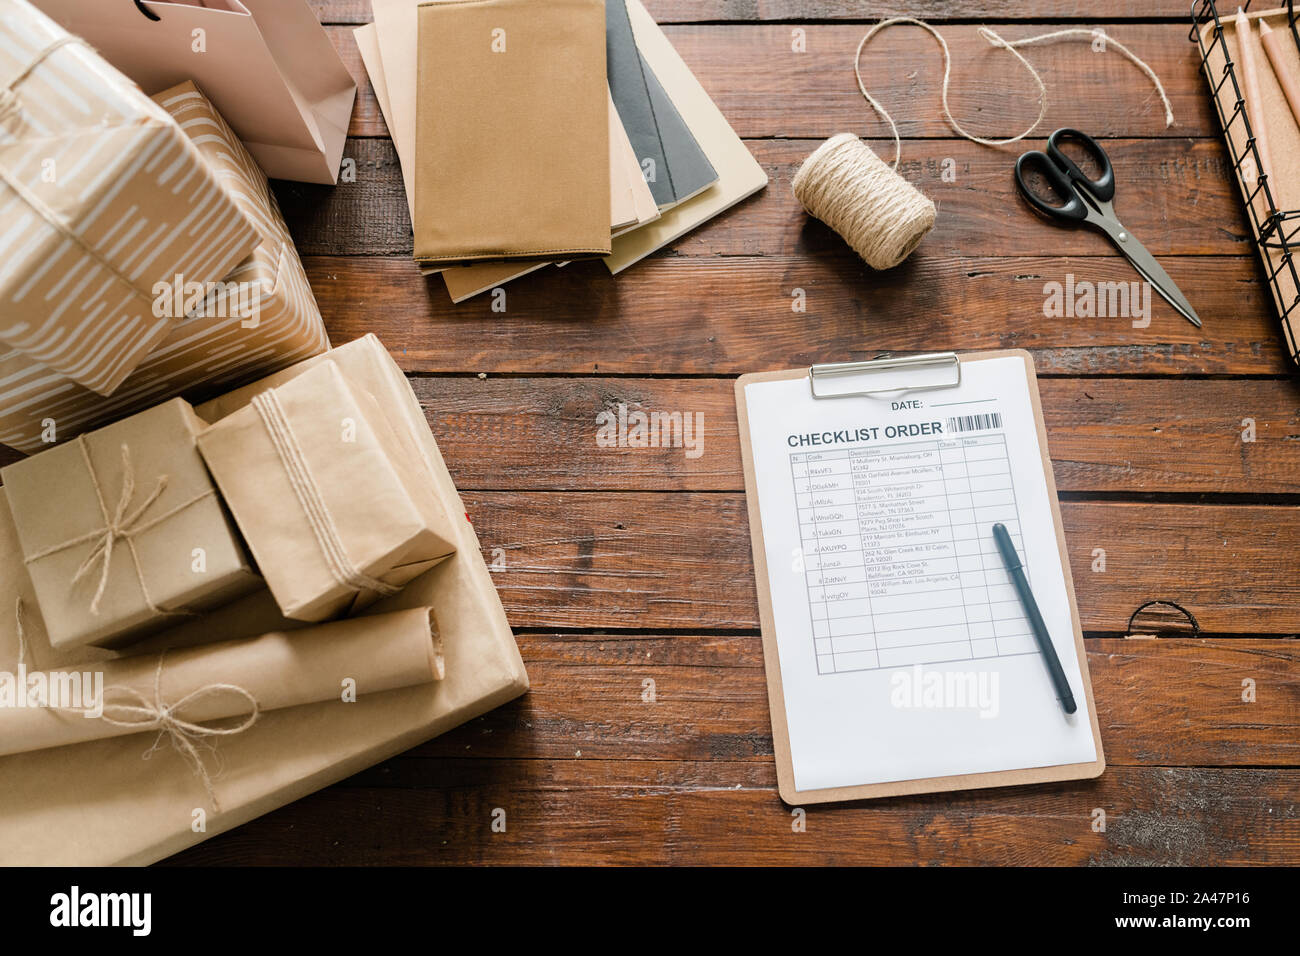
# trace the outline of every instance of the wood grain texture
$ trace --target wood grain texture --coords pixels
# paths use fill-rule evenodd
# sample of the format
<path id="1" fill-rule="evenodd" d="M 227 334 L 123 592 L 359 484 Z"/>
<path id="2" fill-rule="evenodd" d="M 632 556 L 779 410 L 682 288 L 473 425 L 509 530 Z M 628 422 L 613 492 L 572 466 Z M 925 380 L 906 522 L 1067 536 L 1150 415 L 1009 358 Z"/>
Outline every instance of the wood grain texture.
<path id="1" fill-rule="evenodd" d="M 960 140 L 919 140 L 906 143 L 900 172 L 938 204 L 938 222 L 907 264 L 880 275 L 907 274 L 910 264 L 927 257 L 1075 255 L 1120 257 L 1106 238 L 1093 230 L 1063 227 L 1036 214 L 1015 188 L 1013 169 L 1022 145 L 993 149 Z M 1223 146 L 1216 140 L 1125 140 L 1106 143 L 1117 175 L 1116 214 L 1155 256 L 1253 255 L 1248 230 Z M 351 139 L 344 150 L 357 164 L 357 181 L 333 187 L 277 182 L 275 190 L 301 255 L 365 256 L 411 254 L 410 220 L 397 157 L 389 140 Z M 848 252 L 843 240 L 803 211 L 790 190 L 791 178 L 816 144 L 796 139 L 752 140 L 746 144 L 770 177 L 765 190 L 671 245 L 672 254 L 694 256 L 825 256 Z M 889 143 L 873 140 L 870 145 L 887 158 L 892 155 Z"/>
<path id="2" fill-rule="evenodd" d="M 1138 5 L 1120 0 L 1040 0 L 1031 4 L 1016 0 L 982 0 L 978 3 L 953 4 L 950 0 L 922 0 L 908 4 L 910 15 L 933 21 L 952 19 L 1006 20 L 1059 18 L 1072 20 L 1099 17 L 1111 20 L 1138 18 L 1146 20 L 1165 19 L 1181 22 L 1187 18 L 1189 5 L 1179 0 L 1154 0 Z M 848 0 L 646 0 L 645 6 L 658 22 L 734 21 L 868 19 L 897 15 L 899 7 L 889 2 Z M 371 0 L 307 0 L 324 24 L 357 24 L 371 21 Z"/>
<path id="3" fill-rule="evenodd" d="M 744 491 L 732 379 L 420 377 L 411 381 L 455 479 L 462 490 L 595 490 Z M 1239 493 L 1300 494 L 1300 383 L 1293 381 L 1067 379 L 1041 379 L 1040 392 L 1058 489 L 1065 492 L 1148 493 Z M 621 410 L 666 416 L 663 440 L 645 448 L 618 447 L 598 438 L 604 414 L 617 418 Z M 687 417 L 694 425 L 689 435 L 675 423 Z M 1253 437 L 1242 425 L 1253 421 Z"/>
<path id="4" fill-rule="evenodd" d="M 757 635 L 562 634 L 521 634 L 519 641 L 533 684 L 527 696 L 409 752 L 412 758 L 698 760 L 771 761 L 772 746 L 761 640 Z M 1300 641 L 1248 638 L 1187 640 L 1088 639 L 1088 658 L 1108 766 L 1296 766 L 1300 752 Z M 1241 700 L 1244 680 L 1255 681 L 1254 703 Z M 653 681 L 653 700 L 646 700 L 646 680 Z"/>
<path id="5" fill-rule="evenodd" d="M 416 376 L 410 381 L 461 490 L 592 490 L 743 491 L 732 379 L 548 378 Z M 1292 380 L 1154 380 L 1046 378 L 1039 383 L 1058 489 L 1062 492 L 1300 494 L 1300 384 Z M 671 446 L 636 448 L 598 442 L 601 414 L 618 414 L 620 404 L 632 412 L 697 417 L 700 454 L 694 458 Z M 0 446 L 0 468 L 19 459 L 19 453 Z M 1254 421 L 1254 441 L 1244 441 L 1246 421 Z M 670 420 L 668 437 L 687 437 Z"/>
<path id="6" fill-rule="evenodd" d="M 727 493 L 582 493 L 486 492 L 461 495 L 487 558 L 505 566 L 493 574 L 513 628 L 693 629 L 703 620 L 715 628 L 758 628 L 758 616 L 744 495 Z M 1300 631 L 1300 579 L 1295 572 L 1294 542 L 1300 541 L 1300 509 L 1287 506 L 1242 506 L 1065 501 L 1060 506 L 1084 631 L 1125 633 L 1130 614 L 1148 599 L 1172 600 L 1193 611 L 1206 633 L 1294 634 Z M 1096 548 L 1105 551 L 1105 572 L 1093 572 Z"/>
<path id="7" fill-rule="evenodd" d="M 872 111 L 859 92 L 853 72 L 853 56 L 868 25 L 812 24 L 796 27 L 785 25 L 668 25 L 664 31 L 739 135 L 746 137 L 824 137 L 847 129 L 865 136 L 889 136 L 888 125 Z M 1164 83 L 1177 123 L 1166 128 L 1163 108 L 1149 79 L 1117 52 L 1094 52 L 1090 37 L 1034 45 L 1023 52 L 1046 83 L 1048 107 L 1039 138 L 1061 125 L 1078 125 L 1087 116 L 1087 132 L 1100 137 L 1216 137 L 1218 129 L 1188 33 L 1188 20 L 1162 24 L 1114 24 L 1099 27 L 1144 58 Z M 1039 114 L 1035 82 L 1017 61 L 979 36 L 977 23 L 942 28 L 954 61 L 949 101 L 954 117 L 970 132 L 985 138 L 1011 138 L 1028 128 Z M 942 54 L 934 39 L 917 28 L 899 26 L 879 34 L 863 52 L 862 69 L 870 91 L 893 116 L 903 137 L 952 137 L 956 135 L 941 114 Z M 359 84 L 358 102 L 349 128 L 353 136 L 388 136 L 388 131 L 349 27 L 331 27 L 326 30 Z M 999 28 L 1007 41 L 1037 35 L 1062 27 L 1014 25 Z M 805 52 L 793 50 L 797 37 Z"/>
<path id="8" fill-rule="evenodd" d="M 1100 26 L 1150 62 L 1167 86 L 1178 124 L 1166 130 L 1150 83 L 1123 57 L 1071 41 L 1026 50 L 1048 85 L 1048 117 L 1032 139 L 992 150 L 956 138 L 939 113 L 940 53 L 917 29 L 893 29 L 875 40 L 862 61 L 869 85 L 900 122 L 903 174 L 939 204 L 937 227 L 903 267 L 874 274 L 791 197 L 790 177 L 821 138 L 850 129 L 889 159 L 887 128 L 856 91 L 852 52 L 872 21 L 901 9 L 879 0 L 645 0 L 680 53 L 771 177 L 769 188 L 615 279 L 598 262 L 545 270 L 507 286 L 503 314 L 484 296 L 453 307 L 441 282 L 418 276 L 399 164 L 350 32 L 371 17 L 369 0 L 309 0 L 360 87 L 346 150 L 358 175 L 336 187 L 274 183 L 334 342 L 376 331 L 409 375 L 479 535 L 533 682 L 530 694 L 383 764 L 173 858 L 172 864 L 1066 864 L 1095 865 L 1300 864 L 1300 386 L 1284 354 L 1188 32 L 1188 2 L 1099 0 L 916 0 L 905 12 L 939 23 L 954 52 L 953 112 L 975 132 L 1017 134 L 1037 113 L 1029 77 L 976 33 L 985 22 L 1009 40 L 1066 26 Z M 896 352 L 1027 347 L 1036 365 L 1109 770 L 1098 780 L 810 808 L 804 834 L 778 799 L 732 390 L 736 374 Z M 1040 221 L 1014 191 L 1013 158 L 1062 124 L 1104 137 L 1118 174 L 1117 213 L 1167 269 L 1206 321 L 1197 331 L 1156 299 L 1147 328 L 1128 316 L 1054 317 L 1043 312 L 1052 282 L 1129 282 L 1137 277 L 1101 236 Z M 689 458 L 682 447 L 600 447 L 596 415 L 620 408 L 703 416 L 703 453 Z M 1152 598 L 1176 601 L 1194 612 L 1207 636 L 1192 639 L 1176 614 L 1150 615 L 1160 638 L 1124 637 L 1131 611 Z M 495 809 L 507 811 L 507 833 L 490 830 Z M 1254 681 L 1255 702 L 1242 701 L 1243 681 Z"/>
<path id="9" fill-rule="evenodd" d="M 333 787 L 172 858 L 175 864 L 282 864 L 288 855 L 299 863 L 408 864 L 694 864 L 859 865 L 867 864 L 1100 865 L 1294 864 L 1300 860 L 1300 772 L 1293 770 L 1232 770 L 1176 768 L 1112 768 L 1095 781 L 808 807 L 805 832 L 792 832 L 792 811 L 777 798 L 773 763 L 740 760 L 674 761 L 437 758 L 387 763 L 346 786 Z M 492 833 L 493 810 L 506 810 L 507 832 Z M 1105 811 L 1105 833 L 1093 830 L 1094 809 Z"/>
<path id="10" fill-rule="evenodd" d="M 576 263 L 563 270 L 542 270 L 506 286 L 506 313 L 493 313 L 491 295 L 453 306 L 438 278 L 422 278 L 409 258 L 310 257 L 305 264 L 333 341 L 343 343 L 373 330 L 407 371 L 541 374 L 724 375 L 872 357 L 882 351 L 972 350 L 1019 347 L 1033 352 L 1039 374 L 1106 375 L 1291 374 L 1254 259 L 1227 257 L 1177 257 L 1165 261 L 1171 275 L 1205 318 L 1206 328 L 1197 330 L 1157 299 L 1152 304 L 1150 326 L 1135 330 L 1130 319 L 1045 318 L 1046 283 L 1086 277 L 1091 281 L 1129 282 L 1135 274 L 1120 258 L 954 258 L 919 254 L 894 271 L 873 273 L 849 252 L 838 255 L 662 256 L 643 262 L 614 278 L 599 263 Z M 805 290 L 805 313 L 792 311 L 799 289 Z"/>

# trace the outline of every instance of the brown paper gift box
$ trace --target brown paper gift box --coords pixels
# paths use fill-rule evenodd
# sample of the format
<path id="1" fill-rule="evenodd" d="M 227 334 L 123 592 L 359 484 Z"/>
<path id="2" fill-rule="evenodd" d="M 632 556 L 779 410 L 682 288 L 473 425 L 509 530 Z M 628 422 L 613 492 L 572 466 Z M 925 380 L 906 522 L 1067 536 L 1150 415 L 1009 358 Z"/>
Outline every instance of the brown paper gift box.
<path id="1" fill-rule="evenodd" d="M 17 352 L 0 355 L 0 443 L 31 452 L 51 438 L 61 441 L 179 394 L 199 401 L 327 350 L 329 342 L 305 272 L 265 176 L 225 123 L 192 83 L 184 83 L 153 98 L 179 123 L 214 171 L 223 190 L 255 228 L 261 242 L 224 280 L 236 294 L 214 296 L 202 315 L 192 314 L 173 330 L 111 397 L 103 398 Z M 259 293 L 255 308 L 239 309 L 249 301 L 241 293 L 253 289 Z M 255 312 L 255 321 L 245 316 L 242 312 Z"/>
<path id="2" fill-rule="evenodd" d="M 260 584 L 196 448 L 195 437 L 204 425 L 185 400 L 176 399 L 0 470 L 27 566 L 52 645 L 63 649 L 82 645 L 117 646 L 176 623 L 176 617 L 219 605 L 254 590 Z M 102 598 L 95 599 L 102 580 Z"/>
<path id="3" fill-rule="evenodd" d="M 146 864 L 177 852 L 338 781 L 449 730 L 526 692 L 527 676 L 477 540 L 418 403 L 403 375 L 376 338 L 370 335 L 334 350 L 330 357 L 396 415 L 418 443 L 425 469 L 452 519 L 456 553 L 365 612 L 366 616 L 389 610 L 433 606 L 443 641 L 446 676 L 436 683 L 359 698 L 347 707 L 316 703 L 267 713 L 252 730 L 219 743 L 223 771 L 212 780 L 223 811 L 208 817 L 206 834 L 192 832 L 193 811 L 207 799 L 202 784 L 172 748 L 164 747 L 143 762 L 141 738 L 136 735 L 0 758 L 0 864 Z M 278 617 L 268 592 L 263 591 L 176 630 L 178 641 L 240 637 L 294 625 Z M 0 608 L 12 608 L 17 600 L 35 603 L 7 510 L 0 507 Z M 243 406 L 259 388 L 280 384 L 323 361 L 318 356 L 196 410 L 209 422 Z M 38 614 L 31 617 L 26 628 L 32 666 L 54 667 L 69 661 L 49 649 Z M 12 667 L 17 658 L 17 633 L 5 615 L 0 615 L 0 667 Z M 146 639 L 151 646 L 165 643 L 171 632 Z"/>
<path id="4" fill-rule="evenodd" d="M 156 307 L 170 298 L 157 290 L 179 275 L 198 284 L 220 279 L 252 251 L 258 236 L 192 142 L 169 116 L 94 51 L 23 0 L 0 0 L 0 82 L 8 82 L 0 115 L 0 289 L 0 344 L 100 394 L 111 394 L 183 317 Z"/>
<path id="5" fill-rule="evenodd" d="M 199 449 L 245 537 L 283 614 L 291 619 L 318 621 L 360 610 L 432 567 L 453 552 L 449 519 L 421 470 L 415 446 L 391 425 L 380 403 L 357 383 L 351 383 L 333 361 L 324 361 L 207 428 L 198 437 Z"/>

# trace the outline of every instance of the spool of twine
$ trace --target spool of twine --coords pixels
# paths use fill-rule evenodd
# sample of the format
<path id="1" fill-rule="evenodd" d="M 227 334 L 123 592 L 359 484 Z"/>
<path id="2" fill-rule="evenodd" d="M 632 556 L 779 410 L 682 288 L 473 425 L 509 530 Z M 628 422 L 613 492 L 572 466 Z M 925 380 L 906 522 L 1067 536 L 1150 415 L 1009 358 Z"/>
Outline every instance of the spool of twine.
<path id="1" fill-rule="evenodd" d="M 891 168 L 853 133 L 840 133 L 827 140 L 805 160 L 792 181 L 793 193 L 808 213 L 829 225 L 869 266 L 880 271 L 898 265 L 913 251 L 933 226 L 937 214 L 933 202 Z"/>
<path id="2" fill-rule="evenodd" d="M 868 90 L 861 71 L 862 50 L 877 33 L 892 26 L 911 25 L 927 31 L 940 47 L 945 62 L 941 90 L 942 113 L 951 128 L 964 139 L 987 146 L 1008 145 L 1028 137 L 1044 119 L 1047 109 L 1047 89 L 1042 77 L 1018 48 L 1065 39 L 1088 40 L 1095 50 L 1116 50 L 1150 78 L 1164 107 L 1166 128 L 1174 123 L 1173 109 L 1158 77 L 1148 64 L 1118 41 L 1098 29 L 1069 28 L 1007 42 L 986 26 L 977 31 L 991 46 L 1008 51 L 1030 75 L 1038 91 L 1039 107 L 1037 119 L 1024 131 L 1008 138 L 990 139 L 970 133 L 955 120 L 949 106 L 951 58 L 947 42 L 931 25 L 911 17 L 896 17 L 880 21 L 861 39 L 854 57 L 854 72 L 861 95 L 889 126 L 894 140 L 894 166 L 888 166 L 853 134 L 840 133 L 825 141 L 802 165 L 792 183 L 794 193 L 807 212 L 831 226 L 873 269 L 892 269 L 908 256 L 932 227 L 937 213 L 932 202 L 895 172 L 902 151 L 897 125 L 884 107 Z"/>

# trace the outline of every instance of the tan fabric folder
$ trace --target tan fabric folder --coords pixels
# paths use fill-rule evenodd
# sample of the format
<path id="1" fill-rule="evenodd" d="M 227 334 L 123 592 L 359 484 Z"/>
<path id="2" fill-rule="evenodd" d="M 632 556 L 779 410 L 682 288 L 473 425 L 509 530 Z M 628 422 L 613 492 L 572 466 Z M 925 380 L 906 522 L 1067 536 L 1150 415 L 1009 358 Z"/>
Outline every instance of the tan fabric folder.
<path id="1" fill-rule="evenodd" d="M 616 236 L 659 218 L 660 213 L 644 177 L 612 100 L 609 104 L 610 124 L 611 204 L 611 232 Z M 452 301 L 457 303 L 543 268 L 550 263 L 506 261 L 502 262 L 483 262 L 450 267 L 441 272 Z"/>
<path id="2" fill-rule="evenodd" d="M 609 119 L 606 80 L 604 4 L 601 0 L 438 0 L 420 5 L 415 166 L 415 259 L 425 264 L 496 259 L 559 260 L 610 253 Z"/>

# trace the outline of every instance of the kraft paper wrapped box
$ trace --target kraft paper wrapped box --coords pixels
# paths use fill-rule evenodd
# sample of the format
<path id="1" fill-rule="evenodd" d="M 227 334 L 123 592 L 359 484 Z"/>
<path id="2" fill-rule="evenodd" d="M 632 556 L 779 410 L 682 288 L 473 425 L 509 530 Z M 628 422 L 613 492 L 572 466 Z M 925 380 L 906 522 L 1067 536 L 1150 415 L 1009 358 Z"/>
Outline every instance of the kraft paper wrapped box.
<path id="1" fill-rule="evenodd" d="M 330 346 L 310 285 L 266 177 L 220 116 L 191 82 L 155 95 L 158 105 L 176 120 L 209 165 L 224 192 L 253 225 L 260 240 L 253 252 L 213 286 L 213 293 L 184 319 L 110 397 L 104 398 L 18 352 L 0 354 L 0 443 L 31 452 L 52 441 L 61 441 L 179 394 L 200 401 L 325 351 Z"/>
<path id="2" fill-rule="evenodd" d="M 198 435 L 198 448 L 245 537 L 283 614 L 290 619 L 320 621 L 357 611 L 385 597 L 453 552 L 448 517 L 422 472 L 414 443 L 392 426 L 380 403 L 358 384 L 349 382 L 334 362 L 327 360 L 280 386 L 262 392 L 247 406 L 218 421 Z"/>
<path id="3" fill-rule="evenodd" d="M 394 415 L 394 421 L 416 441 L 426 475 L 452 519 L 455 554 L 348 622 L 360 624 L 394 610 L 433 607 L 437 615 L 446 675 L 440 681 L 360 697 L 344 707 L 334 702 L 284 708 L 264 714 L 255 727 L 218 743 L 222 770 L 211 781 L 222 810 L 206 816 L 206 832 L 193 832 L 194 811 L 209 801 L 202 783 L 173 747 L 162 747 L 144 761 L 141 734 L 0 757 L 0 865 L 141 865 L 166 857 L 345 778 L 468 721 L 525 693 L 529 682 L 474 531 L 410 385 L 377 339 L 368 335 L 329 354 L 352 382 L 359 382 Z M 237 638 L 303 626 L 279 617 L 268 591 L 260 591 L 234 604 L 145 641 L 151 648 Z M 7 509 L 0 506 L 0 609 L 35 601 Z M 318 356 L 195 409 L 209 423 L 247 405 L 255 393 L 287 381 L 326 360 Z M 69 667 L 86 659 L 52 651 L 38 613 L 25 621 L 28 667 Z M 18 630 L 10 616 L 0 612 L 0 669 L 14 669 L 19 658 Z"/>
<path id="4" fill-rule="evenodd" d="M 191 140 L 167 114 L 91 48 L 23 0 L 0 0 L 0 84 L 0 186 L 0 344 L 95 393 L 110 395 L 185 316 L 166 306 L 170 297 L 159 292 L 177 277 L 200 284 L 220 279 L 253 251 L 259 237 Z"/>
<path id="5" fill-rule="evenodd" d="M 86 645 L 119 646 L 178 622 L 180 618 L 228 602 L 257 588 L 260 584 L 194 443 L 203 424 L 186 401 L 178 398 L 0 470 L 25 560 L 52 647 L 63 649 Z"/>

